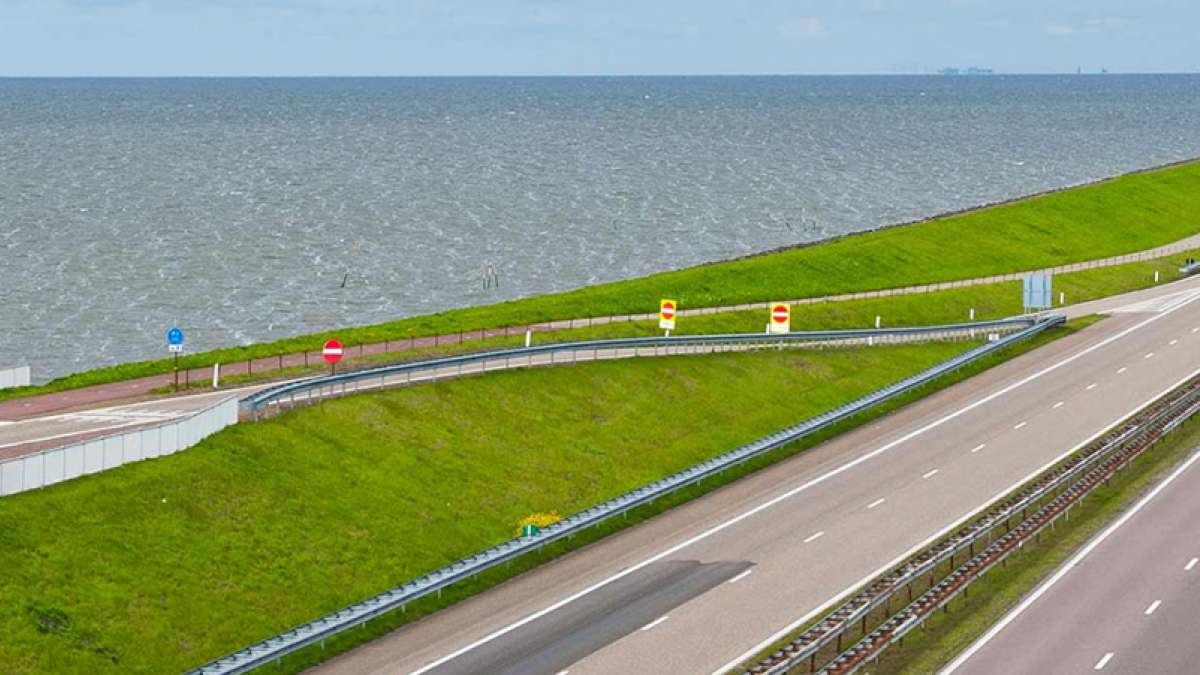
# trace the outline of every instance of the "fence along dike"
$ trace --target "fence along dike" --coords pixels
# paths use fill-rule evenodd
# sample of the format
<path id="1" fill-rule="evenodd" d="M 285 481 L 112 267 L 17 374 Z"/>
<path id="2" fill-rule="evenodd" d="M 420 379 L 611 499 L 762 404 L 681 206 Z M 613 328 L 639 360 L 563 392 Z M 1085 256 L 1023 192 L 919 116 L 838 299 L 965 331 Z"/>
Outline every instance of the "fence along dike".
<path id="1" fill-rule="evenodd" d="M 190 447 L 238 421 L 238 399 L 231 397 L 190 416 L 161 424 L 88 440 L 67 446 L 47 450 L 0 462 L 0 497 L 45 487 L 85 475 L 96 473 L 141 460 L 173 454 Z"/>

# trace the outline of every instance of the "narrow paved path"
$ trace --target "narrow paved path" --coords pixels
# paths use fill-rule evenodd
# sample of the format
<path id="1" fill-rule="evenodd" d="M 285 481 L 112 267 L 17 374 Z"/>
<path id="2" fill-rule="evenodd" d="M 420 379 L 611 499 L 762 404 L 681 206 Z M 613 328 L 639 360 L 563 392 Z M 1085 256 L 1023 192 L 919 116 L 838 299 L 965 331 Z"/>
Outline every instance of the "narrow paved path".
<path id="1" fill-rule="evenodd" d="M 175 377 L 170 373 L 0 402 L 0 421 L 10 421 L 57 412 L 81 409 L 144 397 L 152 390 L 171 386 Z M 924 293 L 1017 280 L 1027 273 L 1043 271 L 1057 274 L 1161 258 L 1200 247 L 1200 233 L 1171 244 L 1129 254 L 1042 269 L 939 283 L 790 300 L 789 304 L 811 304 Z M 522 326 L 478 330 L 462 333 L 414 338 L 348 347 L 346 357 L 351 361 L 356 357 L 445 345 L 453 345 L 495 337 L 523 335 L 526 331 L 546 332 L 624 322 L 655 320 L 657 313 L 569 319 Z M 220 367 L 221 378 L 322 363 L 319 350 L 224 364 Z M 707 308 L 683 309 L 678 313 L 682 317 L 719 314 L 768 308 L 767 301 Z M 213 369 L 209 367 L 180 372 L 180 381 L 211 381 Z"/>

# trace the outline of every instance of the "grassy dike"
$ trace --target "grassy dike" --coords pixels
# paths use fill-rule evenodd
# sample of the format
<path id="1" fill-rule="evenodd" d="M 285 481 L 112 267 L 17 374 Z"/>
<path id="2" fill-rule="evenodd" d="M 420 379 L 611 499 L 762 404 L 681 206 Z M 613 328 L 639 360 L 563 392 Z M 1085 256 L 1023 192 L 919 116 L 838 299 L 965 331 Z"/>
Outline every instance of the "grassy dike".
<path id="1" fill-rule="evenodd" d="M 571 367 L 510 372 L 333 401 L 258 424 L 234 427 L 168 460 L 142 462 L 43 491 L 0 499 L 0 660 L 8 672 L 178 672 L 512 536 L 518 519 L 537 512 L 571 513 L 874 389 L 967 348 L 965 342 L 813 351 L 766 352 L 592 363 Z M 330 642 L 328 653 L 309 650 L 284 662 L 290 671 L 439 606 L 433 599 Z M 584 536 L 450 590 L 440 602 L 448 603 L 588 540 Z M 594 538 L 712 488 L 712 482 L 638 511 L 627 521 L 589 533 Z M 817 442 L 816 438 L 729 474 L 727 481 Z M 1064 328 L 1007 353 L 1006 357 L 1069 332 Z M 997 355 L 951 378 L 959 379 L 1002 360 Z M 673 434 L 660 433 L 667 419 Z"/>
<path id="2" fill-rule="evenodd" d="M 917 630 L 905 637 L 904 644 L 889 647 L 877 662 L 863 669 L 863 673 L 878 674 L 922 675 L 935 672 L 967 648 L 1078 550 L 1132 505 L 1189 456 L 1200 444 L 1200 418 L 1193 418 L 1117 474 L 1110 483 L 1100 486 L 1071 511 L 1070 518 L 1058 521 L 1054 529 L 1045 531 L 1038 541 L 1027 542 L 1004 566 L 994 568 L 972 584 L 969 596 L 960 596 L 951 603 L 950 612 L 931 615 L 924 630 Z"/>
<path id="3" fill-rule="evenodd" d="M 909 295 L 797 306 L 793 311 L 793 327 L 806 330 L 861 328 L 873 326 L 875 316 L 882 316 L 884 326 L 895 327 L 931 325 L 966 321 L 974 308 L 976 320 L 997 319 L 1021 313 L 1021 283 L 1014 281 Z M 1156 272 L 1162 284 L 1181 278 L 1176 259 L 1159 259 L 1056 275 L 1054 281 L 1056 292 L 1062 291 L 1071 304 L 1084 302 L 1153 286 Z M 457 354 L 523 346 L 524 336 L 491 338 L 450 345 L 361 357 L 350 356 L 348 367 L 362 368 Z M 765 311 L 757 310 L 681 318 L 677 335 L 758 332 L 764 329 Z M 536 343 L 652 336 L 662 335 L 656 321 L 616 323 L 536 334 Z M 241 375 L 224 378 L 226 387 L 269 380 L 327 373 L 324 366 L 315 364 L 307 369 L 301 367 L 257 372 L 252 376 Z M 191 381 L 192 389 L 206 389 L 210 386 L 202 378 Z M 1180 254 L 1180 258 L 1188 256 L 1200 257 L 1200 250 Z M 171 388 L 165 387 L 153 393 L 169 393 Z"/>
<path id="4" fill-rule="evenodd" d="M 587 316 L 615 315 L 653 311 L 660 297 L 674 297 L 686 308 L 808 297 L 979 277 L 1089 260 L 1161 246 L 1200 232 L 1200 161 L 1118 177 L 1108 181 L 918 223 L 847 236 L 827 242 L 559 293 L 411 318 L 365 327 L 351 328 L 186 356 L 182 365 L 192 368 L 309 350 L 335 335 L 347 344 L 370 343 Z M 171 360 L 161 359 L 104 368 L 68 376 L 43 386 L 0 392 L 0 400 L 169 372 Z"/>

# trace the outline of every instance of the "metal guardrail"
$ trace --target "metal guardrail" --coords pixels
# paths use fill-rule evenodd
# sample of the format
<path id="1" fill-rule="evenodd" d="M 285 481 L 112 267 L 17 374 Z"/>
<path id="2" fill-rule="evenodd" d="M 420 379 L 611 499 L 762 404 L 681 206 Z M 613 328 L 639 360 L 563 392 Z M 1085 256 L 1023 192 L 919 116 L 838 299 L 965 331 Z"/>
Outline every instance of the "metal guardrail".
<path id="1" fill-rule="evenodd" d="M 510 540 L 320 618 L 254 644 L 196 669 L 191 673 L 209 675 L 243 673 L 277 660 L 290 653 L 321 641 L 453 584 L 598 524 L 609 518 L 626 512 L 796 441 L 913 390 L 979 359 L 1064 322 L 1065 317 L 1053 315 L 1023 320 L 1027 327 L 998 340 L 981 345 L 846 404 L 754 441 L 716 457 L 572 515 L 549 526 L 534 535 Z M 702 341 L 713 337 L 675 338 Z M 984 322 L 996 327 L 1004 322 Z M 751 336 L 759 341 L 767 336 Z M 861 337 L 866 331 L 852 332 Z"/>
<path id="2" fill-rule="evenodd" d="M 1060 493 L 1030 516 L 967 560 L 921 596 L 887 619 L 877 628 L 838 656 L 820 671 L 824 675 L 851 675 L 879 656 L 881 652 L 923 623 L 929 615 L 966 591 L 971 583 L 1021 548 L 1024 543 L 1037 536 L 1096 488 L 1110 479 L 1116 472 L 1200 410 L 1200 390 L 1195 379 L 1185 387 L 1183 395 L 1171 394 L 1176 398 L 1133 425 L 1127 425 L 1127 431 L 1093 455 L 1086 465 L 1087 473 L 1081 476 L 1082 470 L 1071 474 L 1075 480 Z"/>
<path id="3" fill-rule="evenodd" d="M 813 625 L 745 671 L 746 675 L 780 675 L 808 662 L 810 672 L 815 670 L 813 660 L 816 654 L 836 640 L 840 651 L 841 636 L 881 607 L 888 606 L 895 597 L 948 561 L 953 566 L 957 556 L 964 553 L 972 557 L 981 541 L 991 541 L 997 529 L 1077 479 L 1154 426 L 1157 421 L 1167 419 L 1188 407 L 1190 415 L 1200 397 L 1200 388 L 1194 383 L 1184 386 L 1182 395 L 1177 390 L 1131 416 L 1107 434 L 1059 465 L 1018 490 L 1016 494 L 1001 501 L 987 513 L 870 583 L 861 591 Z"/>
<path id="4" fill-rule="evenodd" d="M 409 383 L 417 373 L 430 372 L 435 380 L 438 373 L 447 369 L 456 369 L 460 375 L 467 366 L 475 366 L 485 373 L 489 363 L 497 363 L 493 369 L 539 365 L 533 362 L 538 357 L 551 359 L 547 363 L 556 363 L 556 355 L 567 354 L 575 361 L 581 353 L 587 361 L 602 358 L 617 358 L 622 350 L 633 350 L 635 356 L 645 349 L 663 350 L 663 354 L 671 354 L 687 348 L 716 351 L 719 347 L 776 346 L 803 343 L 848 342 L 900 340 L 939 335 L 976 335 L 982 332 L 1015 330 L 1032 325 L 1045 317 L 1027 316 L 998 320 L 920 327 L 795 332 L 776 335 L 757 333 L 700 335 L 689 336 L 626 338 L 557 343 L 521 348 L 499 350 L 418 361 L 307 379 L 262 390 L 242 400 L 243 410 L 256 419 L 261 412 L 288 400 L 294 405 L 327 395 L 337 395 L 339 386 L 342 393 L 354 393 L 359 385 L 379 379 L 379 387 L 387 386 L 388 377 L 393 387 Z M 352 392 L 349 385 L 356 385 Z"/>

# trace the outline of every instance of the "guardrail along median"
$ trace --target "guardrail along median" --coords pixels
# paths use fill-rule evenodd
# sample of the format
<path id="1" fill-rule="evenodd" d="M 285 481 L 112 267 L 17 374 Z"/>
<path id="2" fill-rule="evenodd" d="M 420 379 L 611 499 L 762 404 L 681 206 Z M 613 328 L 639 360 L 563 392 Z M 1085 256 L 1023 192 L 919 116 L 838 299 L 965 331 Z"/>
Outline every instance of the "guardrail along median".
<path id="1" fill-rule="evenodd" d="M 999 502 L 984 515 L 920 553 L 897 568 L 872 581 L 855 596 L 744 671 L 745 675 L 779 675 L 797 670 L 845 675 L 857 671 L 959 594 L 967 592 L 970 584 L 1048 527 L 1122 467 L 1200 410 L 1200 377 L 1195 377 L 1138 412 L 1057 466 Z M 868 617 L 881 610 L 889 616 L 868 633 Z M 857 630 L 863 637 L 843 652 L 843 638 Z M 927 582 L 929 586 L 914 599 L 914 586 Z M 892 615 L 891 604 L 899 597 L 901 610 Z M 949 573 L 936 572 L 948 564 Z M 828 648 L 836 650 L 831 658 Z"/>

